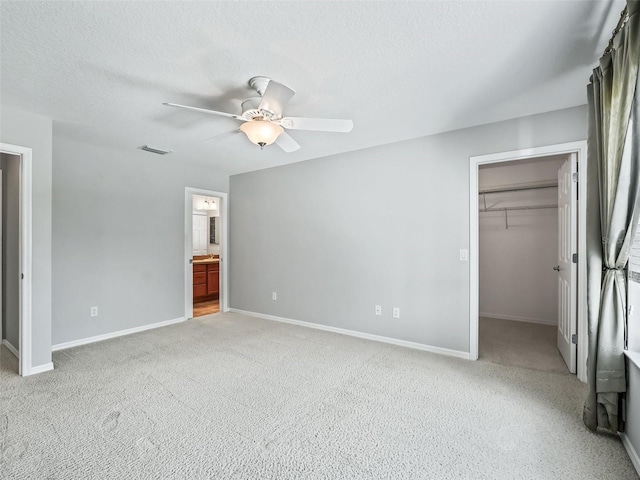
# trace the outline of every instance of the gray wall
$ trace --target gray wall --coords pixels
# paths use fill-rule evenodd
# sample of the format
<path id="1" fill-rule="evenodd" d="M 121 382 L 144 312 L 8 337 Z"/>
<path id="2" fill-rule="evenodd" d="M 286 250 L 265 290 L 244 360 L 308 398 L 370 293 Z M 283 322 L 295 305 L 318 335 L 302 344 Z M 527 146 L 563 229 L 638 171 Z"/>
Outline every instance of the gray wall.
<path id="1" fill-rule="evenodd" d="M 183 317 L 184 311 L 184 206 L 185 186 L 228 192 L 228 176 L 207 169 L 193 167 L 177 152 L 164 157 L 137 150 L 134 145 L 122 150 L 105 146 L 57 123 L 54 129 L 53 208 L 53 345 Z M 90 306 L 99 306 L 99 317 L 90 317 Z"/>
<path id="2" fill-rule="evenodd" d="M 15 349 L 19 349 L 19 290 L 20 286 L 19 245 L 19 208 L 20 156 L 0 154 L 0 168 L 3 172 L 2 179 L 2 321 L 2 339 L 6 339 Z"/>
<path id="3" fill-rule="evenodd" d="M 50 119 L 4 107 L 0 108 L 0 141 L 9 144 L 32 148 L 32 189 L 33 223 L 32 314 L 32 366 L 37 367 L 51 363 L 51 234 L 52 228 L 51 217 L 52 141 L 52 123 Z"/>
<path id="4" fill-rule="evenodd" d="M 391 337 L 464 352 L 469 352 L 469 263 L 459 261 L 459 249 L 469 247 L 469 156 L 581 140 L 586 137 L 586 108 L 582 106 L 569 109 L 436 135 L 231 177 L 230 189 L 231 281 L 231 307 L 240 309 Z M 401 308 L 401 319 L 392 319 L 391 307 Z M 374 316 L 374 304 L 383 305 L 383 316 Z M 272 291 L 278 292 L 278 301 L 271 301 Z"/>

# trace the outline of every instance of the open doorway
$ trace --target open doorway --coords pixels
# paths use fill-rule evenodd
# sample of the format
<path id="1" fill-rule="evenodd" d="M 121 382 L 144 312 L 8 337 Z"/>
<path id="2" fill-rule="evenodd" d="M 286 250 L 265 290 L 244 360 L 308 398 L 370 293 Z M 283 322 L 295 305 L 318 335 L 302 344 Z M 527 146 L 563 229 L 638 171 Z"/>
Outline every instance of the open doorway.
<path id="1" fill-rule="evenodd" d="M 185 193 L 185 318 L 193 318 L 228 311 L 228 294 L 227 283 L 228 273 L 227 260 L 228 218 L 227 194 L 225 193 L 187 187 Z"/>
<path id="2" fill-rule="evenodd" d="M 2 268 L 0 278 L 0 358 L 3 370 L 7 370 L 17 374 L 19 370 L 20 320 L 20 262 L 19 241 L 20 163 L 20 156 L 0 152 L 0 257 Z"/>
<path id="3" fill-rule="evenodd" d="M 23 377 L 51 369 L 52 364 L 32 369 L 31 291 L 32 255 L 32 201 L 31 194 L 32 178 L 31 174 L 32 152 L 30 148 L 0 143 L 1 195 L 1 239 L 2 272 L 0 276 L 0 350 L 3 370 L 8 363 L 17 364 L 17 373 Z M 7 354 L 14 359 L 8 360 Z"/>
<path id="4" fill-rule="evenodd" d="M 566 162 L 571 161 L 571 153 L 514 161 L 480 165 L 478 171 L 479 203 L 479 360 L 505 365 L 562 373 L 570 372 L 557 347 L 560 296 L 558 286 L 557 260 L 560 235 L 558 200 L 558 173 Z"/>
<path id="5" fill-rule="evenodd" d="M 0 152 L 0 199 L 1 207 L 0 238 L 0 254 L 2 262 L 2 273 L 0 279 L 0 337 L 2 345 L 15 357 L 15 373 L 19 370 L 18 366 L 20 339 L 20 253 L 19 249 L 20 235 L 20 221 L 19 217 L 20 199 L 20 156 Z"/>
<path id="6" fill-rule="evenodd" d="M 585 237 L 586 227 L 585 214 L 586 202 L 579 200 L 579 186 L 586 184 L 586 142 L 582 141 L 541 147 L 470 157 L 470 240 L 469 249 L 470 271 L 470 319 L 470 359 L 475 360 L 479 359 L 480 319 L 481 313 L 499 316 L 500 312 L 490 312 L 487 303 L 483 302 L 484 313 L 480 308 L 480 215 L 499 215 L 503 230 L 515 229 L 516 212 L 508 209 L 519 205 L 510 205 L 503 201 L 493 205 L 481 193 L 479 178 L 481 168 L 486 165 L 508 162 L 512 165 L 528 161 L 532 162 L 548 160 L 552 163 L 551 157 L 565 158 L 571 167 L 562 173 L 562 182 L 557 189 L 557 203 L 547 209 L 552 211 L 561 204 L 562 215 L 556 215 L 554 224 L 558 225 L 556 250 L 557 260 L 545 266 L 557 276 L 550 283 L 556 289 L 558 298 L 557 305 L 552 306 L 557 311 L 555 332 L 556 344 L 571 371 L 576 372 L 581 381 L 586 382 L 587 325 L 586 318 L 586 263 L 584 253 L 586 249 Z M 512 323 L 494 326 L 493 331 L 505 334 L 506 325 L 513 329 L 520 329 L 514 320 L 536 326 L 533 322 L 522 322 L 536 316 L 516 315 L 513 309 L 501 319 Z M 512 283 L 526 283 L 533 275 L 532 269 L 521 266 L 512 272 Z M 503 192 L 515 195 L 514 184 L 526 187 L 527 180 L 520 177 L 505 185 L 495 184 L 493 190 L 498 190 L 500 186 L 514 192 Z M 520 261 L 521 251 L 506 255 L 501 255 L 498 261 L 516 264 Z M 570 282 L 569 296 L 559 288 Z M 565 219 L 569 208 L 573 220 L 560 222 L 561 218 Z M 524 200 L 520 199 L 520 206 L 526 206 Z M 536 212 L 532 211 L 525 216 L 533 216 Z M 517 300 L 516 307 L 524 307 Z M 520 242 L 522 246 L 531 240 Z M 528 183 L 542 182 L 538 179 Z M 534 304 L 537 309 L 542 305 Z"/>
<path id="7" fill-rule="evenodd" d="M 221 231 L 220 218 L 220 197 L 208 196 L 194 194 L 192 197 L 193 211 L 192 217 L 193 271 L 193 318 L 213 314 L 220 312 L 220 235 Z"/>

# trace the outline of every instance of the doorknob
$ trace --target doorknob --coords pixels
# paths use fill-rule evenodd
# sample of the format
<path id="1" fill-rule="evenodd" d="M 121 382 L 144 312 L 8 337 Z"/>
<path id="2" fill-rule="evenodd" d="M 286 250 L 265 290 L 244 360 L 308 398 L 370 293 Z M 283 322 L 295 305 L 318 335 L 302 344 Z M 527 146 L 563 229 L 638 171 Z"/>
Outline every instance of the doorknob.
<path id="1" fill-rule="evenodd" d="M 553 267 L 553 271 L 554 270 L 559 272 L 560 270 L 560 266 L 555 266 L 557 267 Z"/>

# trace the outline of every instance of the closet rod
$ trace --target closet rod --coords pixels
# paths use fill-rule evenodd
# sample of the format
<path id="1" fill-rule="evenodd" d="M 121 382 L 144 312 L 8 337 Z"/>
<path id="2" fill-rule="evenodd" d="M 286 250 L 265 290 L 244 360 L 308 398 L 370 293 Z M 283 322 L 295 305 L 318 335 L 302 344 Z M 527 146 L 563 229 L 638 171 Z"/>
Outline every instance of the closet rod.
<path id="1" fill-rule="evenodd" d="M 479 212 L 483 213 L 486 212 L 498 212 L 507 211 L 522 210 L 526 210 L 547 209 L 558 208 L 557 205 L 541 205 L 537 206 L 530 206 L 508 207 L 494 207 L 483 209 L 479 209 Z"/>
<path id="2" fill-rule="evenodd" d="M 536 185 L 522 186 L 518 186 L 500 187 L 490 188 L 479 190 L 479 194 L 495 193 L 510 192 L 516 191 L 529 190 L 549 188 L 557 188 L 558 184 L 556 181 L 552 183 L 548 183 Z"/>
<path id="3" fill-rule="evenodd" d="M 541 205 L 537 206 L 531 206 L 509 207 L 501 207 L 503 208 L 496 207 L 485 209 L 480 209 L 479 212 L 500 212 L 500 211 L 504 213 L 505 221 L 505 228 L 509 230 L 508 215 L 508 211 L 523 210 L 550 209 L 559 207 L 556 205 Z"/>

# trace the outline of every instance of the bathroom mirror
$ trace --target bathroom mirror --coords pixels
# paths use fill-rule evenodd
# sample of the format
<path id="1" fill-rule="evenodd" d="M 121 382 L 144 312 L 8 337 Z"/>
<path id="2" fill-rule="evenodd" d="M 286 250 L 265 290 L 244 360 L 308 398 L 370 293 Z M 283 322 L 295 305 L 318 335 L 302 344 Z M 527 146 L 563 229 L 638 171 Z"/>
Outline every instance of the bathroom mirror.
<path id="1" fill-rule="evenodd" d="M 209 220 L 209 243 L 212 244 L 217 244 L 218 242 L 216 236 L 216 218 L 218 217 L 210 217 Z"/>

